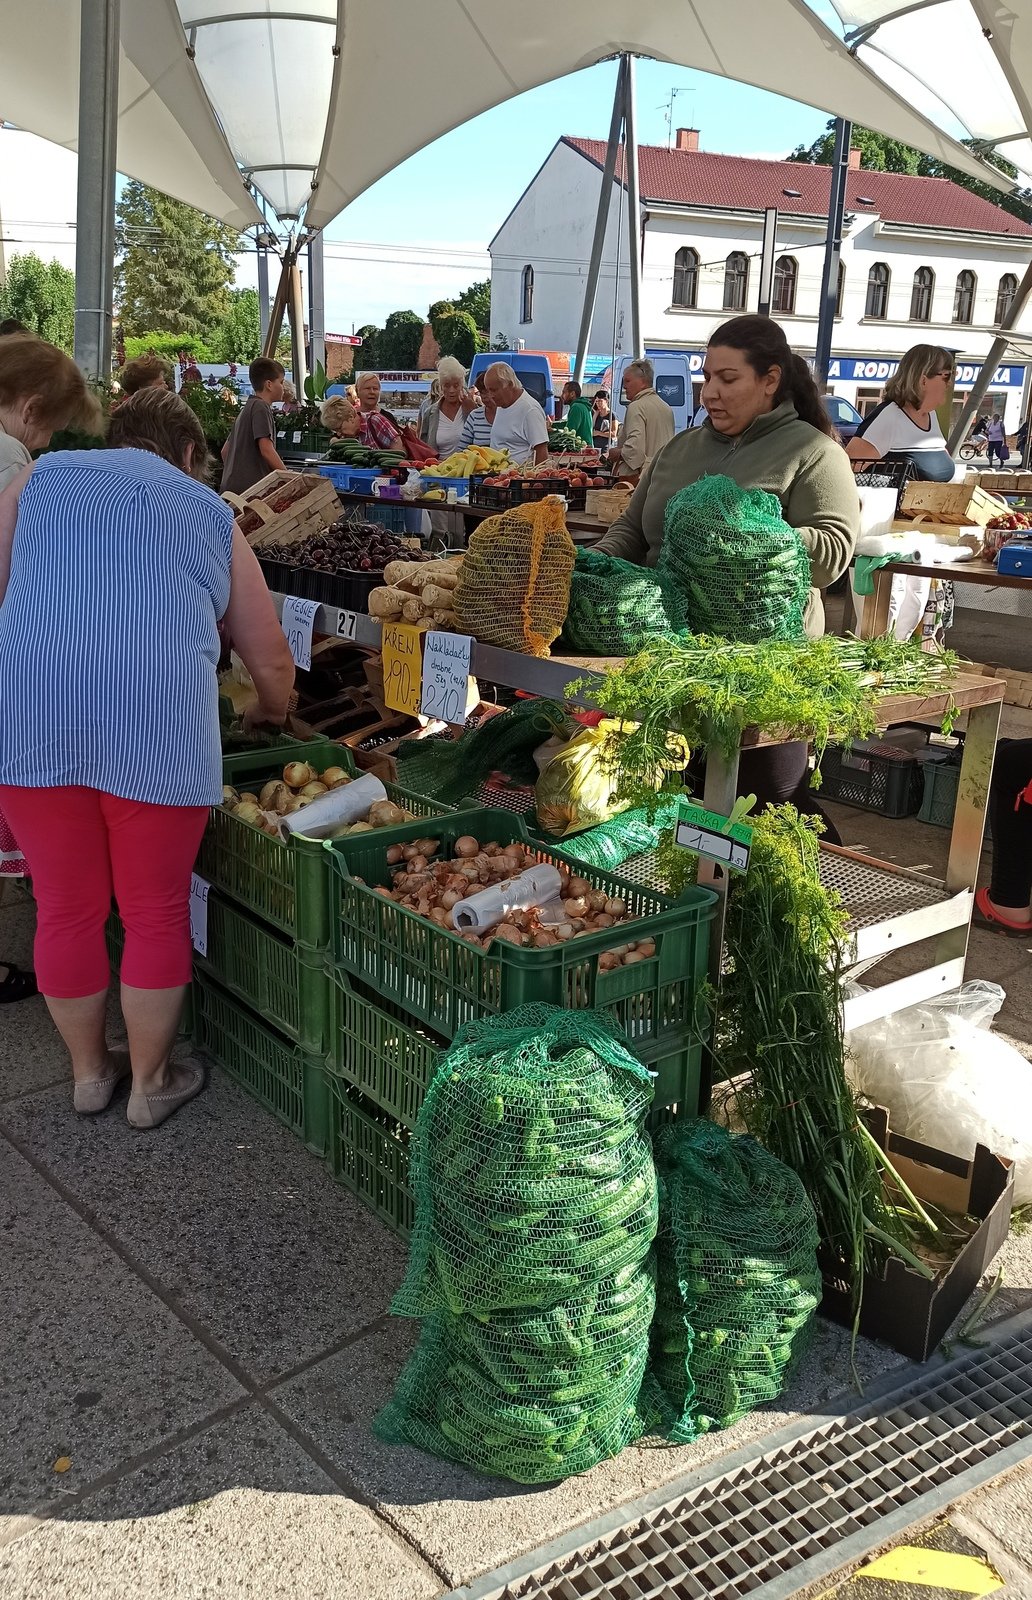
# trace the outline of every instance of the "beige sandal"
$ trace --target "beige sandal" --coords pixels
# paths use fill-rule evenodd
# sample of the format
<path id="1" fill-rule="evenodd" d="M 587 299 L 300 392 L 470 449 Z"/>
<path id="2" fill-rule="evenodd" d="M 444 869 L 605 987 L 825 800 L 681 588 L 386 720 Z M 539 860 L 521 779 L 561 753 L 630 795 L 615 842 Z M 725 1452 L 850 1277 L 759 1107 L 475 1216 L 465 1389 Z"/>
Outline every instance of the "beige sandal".
<path id="1" fill-rule="evenodd" d="M 173 1074 L 179 1078 L 179 1086 L 166 1090 L 159 1094 L 148 1096 L 135 1091 L 130 1095 L 127 1108 L 127 1122 L 136 1130 L 145 1131 L 157 1128 L 181 1107 L 200 1093 L 205 1085 L 205 1073 L 199 1065 L 184 1065 L 173 1067 Z"/>
<path id="2" fill-rule="evenodd" d="M 102 1078 L 75 1082 L 73 1100 L 75 1112 L 82 1116 L 92 1116 L 103 1112 L 110 1104 L 119 1083 L 130 1074 L 129 1056 L 123 1052 L 110 1052 L 110 1059 L 115 1065 L 115 1070 Z"/>

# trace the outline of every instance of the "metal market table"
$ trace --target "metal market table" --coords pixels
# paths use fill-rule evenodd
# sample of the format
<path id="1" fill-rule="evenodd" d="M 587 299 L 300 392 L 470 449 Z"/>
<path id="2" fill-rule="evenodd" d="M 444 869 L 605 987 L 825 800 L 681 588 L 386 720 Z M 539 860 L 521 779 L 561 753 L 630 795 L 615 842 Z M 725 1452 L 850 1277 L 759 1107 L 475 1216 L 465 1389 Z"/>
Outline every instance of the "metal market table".
<path id="1" fill-rule="evenodd" d="M 439 500 L 429 500 L 424 497 L 410 499 L 382 498 L 363 491 L 337 490 L 338 498 L 345 507 L 363 505 L 387 506 L 447 513 L 451 516 L 461 517 L 466 535 L 484 519 L 499 514 L 497 510 L 460 503 L 452 504 Z M 590 544 L 602 536 L 610 525 L 586 513 L 566 511 L 565 520 L 572 539 L 578 544 Z"/>
<path id="2" fill-rule="evenodd" d="M 962 984 L 1005 684 L 1000 680 L 962 673 L 951 687 L 926 695 L 886 695 L 878 701 L 877 724 L 881 730 L 902 722 L 939 722 L 950 710 L 966 712 L 968 718 L 945 876 L 942 880 L 834 846 L 821 845 L 821 880 L 839 893 L 849 916 L 850 948 L 846 957 L 855 977 L 881 960 L 911 946 L 929 943 L 928 962 L 913 974 L 870 989 L 845 1003 L 846 1026 L 857 1026 Z M 598 682 L 605 670 L 622 665 L 624 659 L 570 656 L 535 658 L 471 641 L 471 672 L 480 679 L 548 698 L 569 699 L 566 688 L 575 677 Z M 316 632 L 347 639 L 359 648 L 380 649 L 381 623 L 367 616 L 320 605 L 313 620 Z M 737 796 L 738 756 L 729 761 L 714 749 L 708 754 L 702 803 L 717 814 L 728 815 Z M 773 736 L 746 729 L 741 748 L 755 748 L 805 737 L 803 730 Z M 699 881 L 724 897 L 728 881 L 717 865 L 700 860 Z M 723 944 L 721 915 L 711 952 L 711 976 L 719 982 Z M 626 864 L 620 871 L 648 879 L 649 860 Z M 284 597 L 273 595 L 278 608 Z"/>

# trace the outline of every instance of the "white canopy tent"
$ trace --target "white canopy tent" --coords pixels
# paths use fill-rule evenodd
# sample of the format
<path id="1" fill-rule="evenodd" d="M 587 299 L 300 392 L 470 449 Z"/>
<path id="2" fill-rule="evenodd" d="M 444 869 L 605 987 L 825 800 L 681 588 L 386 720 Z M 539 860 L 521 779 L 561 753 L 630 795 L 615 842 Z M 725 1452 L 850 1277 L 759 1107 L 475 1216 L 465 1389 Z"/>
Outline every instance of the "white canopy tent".
<path id="1" fill-rule="evenodd" d="M 314 235 L 382 175 L 444 133 L 525 90 L 620 54 L 646 56 L 742 81 L 864 123 L 1006 190 L 1010 182 L 942 130 L 956 85 L 953 78 L 939 96 L 882 80 L 898 70 L 867 42 L 855 53 L 800 0 L 627 0 L 525 0 L 517 7 L 503 0 L 320 0 L 40 0 L 6 18 L 0 62 L 0 107 L 7 119 L 81 153 L 80 229 L 111 201 L 115 138 L 118 168 L 239 227 L 263 222 L 254 195 L 262 195 L 282 222 Z M 980 32 L 950 68 L 988 98 L 997 59 L 1011 41 L 1024 60 L 1032 18 L 1032 0 L 1013 0 L 1006 25 L 1000 0 L 910 0 L 908 15 L 987 7 L 1002 14 L 991 52 Z M 994 123 L 989 113 L 952 125 L 1015 141 L 1024 103 L 1011 92 L 1006 116 Z M 840 13 L 865 25 L 888 11 L 891 0 L 841 0 Z M 97 269 L 79 301 L 90 316 L 104 305 L 105 274 Z M 944 65 L 931 28 L 920 34 L 921 61 L 938 72 Z M 104 32 L 119 44 L 104 63 L 91 41 Z M 91 250 L 110 249 L 111 225 L 93 231 Z M 105 127 L 116 99 L 117 127 Z M 80 14 L 90 19 L 80 38 Z"/>

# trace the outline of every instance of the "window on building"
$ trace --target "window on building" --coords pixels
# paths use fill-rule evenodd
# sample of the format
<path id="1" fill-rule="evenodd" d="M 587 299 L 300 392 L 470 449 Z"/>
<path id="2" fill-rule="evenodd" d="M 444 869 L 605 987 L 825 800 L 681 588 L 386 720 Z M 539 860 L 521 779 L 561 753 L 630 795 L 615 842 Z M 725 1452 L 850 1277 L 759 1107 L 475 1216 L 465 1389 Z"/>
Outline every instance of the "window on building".
<path id="1" fill-rule="evenodd" d="M 748 277 L 749 264 L 747 256 L 743 252 L 735 251 L 726 258 L 723 300 L 723 310 L 744 311 L 747 303 Z"/>
<path id="2" fill-rule="evenodd" d="M 934 273 L 930 267 L 922 266 L 915 272 L 913 281 L 910 314 L 910 321 L 927 322 L 931 321 L 932 301 L 934 285 Z"/>
<path id="3" fill-rule="evenodd" d="M 699 261 L 698 253 L 693 248 L 683 247 L 675 252 L 674 263 L 672 301 L 673 305 L 686 308 L 695 308 L 697 304 Z"/>
<path id="4" fill-rule="evenodd" d="M 795 258 L 783 255 L 775 263 L 773 278 L 772 301 L 772 313 L 792 314 L 795 310 L 798 275 L 798 264 Z"/>
<path id="5" fill-rule="evenodd" d="M 524 267 L 522 274 L 521 323 L 532 323 L 533 315 L 534 281 L 534 268 L 529 264 Z"/>
<path id="6" fill-rule="evenodd" d="M 958 274 L 954 300 L 953 323 L 970 324 L 973 320 L 974 302 L 976 283 L 975 274 L 967 268 Z"/>
<path id="7" fill-rule="evenodd" d="M 843 314 L 843 307 L 846 276 L 844 263 L 840 260 L 838 268 L 838 277 L 835 316 L 841 318 Z"/>
<path id="8" fill-rule="evenodd" d="M 1001 325 L 1009 312 L 1017 290 L 1017 280 L 1014 274 L 1008 273 L 1001 276 L 998 286 L 995 311 L 995 324 Z"/>
<path id="9" fill-rule="evenodd" d="M 872 319 L 883 320 L 887 317 L 890 271 L 886 263 L 877 261 L 870 269 L 868 276 L 865 316 Z"/>

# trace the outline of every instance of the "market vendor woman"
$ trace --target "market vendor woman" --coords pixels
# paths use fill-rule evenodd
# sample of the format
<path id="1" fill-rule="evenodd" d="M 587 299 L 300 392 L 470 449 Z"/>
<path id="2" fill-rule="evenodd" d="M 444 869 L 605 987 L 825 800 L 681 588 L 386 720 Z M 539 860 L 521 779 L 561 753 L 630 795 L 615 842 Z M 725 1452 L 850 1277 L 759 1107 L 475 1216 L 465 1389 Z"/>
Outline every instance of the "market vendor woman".
<path id="1" fill-rule="evenodd" d="M 725 475 L 742 488 L 765 490 L 778 498 L 785 521 L 797 530 L 811 561 L 811 588 L 805 614 L 806 633 L 815 638 L 825 631 L 822 592 L 848 568 L 859 532 L 859 499 L 847 455 L 837 441 L 807 363 L 790 351 L 782 328 L 766 317 L 747 315 L 728 320 L 712 335 L 706 351 L 702 402 L 709 416 L 702 426 L 676 435 L 647 465 L 625 511 L 598 543 L 598 550 L 646 566 L 656 566 L 662 545 L 667 504 L 679 490 L 709 475 Z M 755 791 L 762 803 L 790 800 L 802 810 L 818 810 L 809 795 L 806 745 L 795 742 L 748 754 L 742 761 L 742 789 Z"/>

